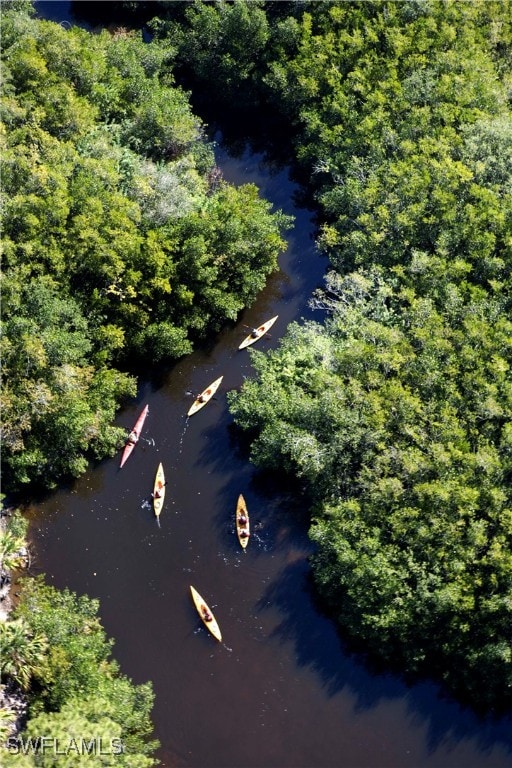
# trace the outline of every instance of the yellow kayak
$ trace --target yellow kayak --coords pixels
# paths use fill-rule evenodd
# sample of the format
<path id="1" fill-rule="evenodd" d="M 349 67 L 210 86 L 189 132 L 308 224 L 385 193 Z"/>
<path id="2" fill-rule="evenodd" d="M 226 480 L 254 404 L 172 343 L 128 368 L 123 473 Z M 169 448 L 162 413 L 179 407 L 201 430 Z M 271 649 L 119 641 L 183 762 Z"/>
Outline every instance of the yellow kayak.
<path id="1" fill-rule="evenodd" d="M 153 506 L 156 517 L 158 518 L 162 510 L 165 496 L 165 477 L 162 463 L 160 463 L 157 469 L 154 485 L 153 496 Z"/>
<path id="2" fill-rule="evenodd" d="M 268 331 L 278 318 L 278 316 L 275 316 L 267 321 L 257 328 L 254 329 L 242 342 L 239 346 L 239 350 L 245 348 L 251 345 L 261 338 Z"/>
<path id="3" fill-rule="evenodd" d="M 246 504 L 243 495 L 239 494 L 236 510 L 236 528 L 239 541 L 243 549 L 246 548 L 249 540 L 250 532 L 250 527 L 249 516 Z"/>
<path id="4" fill-rule="evenodd" d="M 223 378 L 223 375 L 217 379 L 204 390 L 196 399 L 190 408 L 187 415 L 190 416 L 192 415 L 202 408 L 213 396 L 217 390 Z"/>
<path id="5" fill-rule="evenodd" d="M 217 622 L 212 612 L 204 600 L 194 587 L 190 586 L 192 597 L 197 610 L 204 624 L 211 633 L 219 642 L 223 639 Z"/>

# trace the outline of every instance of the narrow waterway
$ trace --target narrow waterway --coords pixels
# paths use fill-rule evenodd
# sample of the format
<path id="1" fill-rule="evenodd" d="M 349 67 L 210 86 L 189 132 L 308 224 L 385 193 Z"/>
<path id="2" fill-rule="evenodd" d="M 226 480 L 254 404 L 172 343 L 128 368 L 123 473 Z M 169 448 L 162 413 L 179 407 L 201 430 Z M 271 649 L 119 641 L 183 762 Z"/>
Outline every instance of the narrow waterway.
<path id="1" fill-rule="evenodd" d="M 259 155 L 247 151 L 234 159 L 221 146 L 216 153 L 225 178 L 235 184 L 255 182 L 265 197 L 296 218 L 280 267 L 252 307 L 201 351 L 196 352 L 151 381 L 141 381 L 137 399 L 119 415 L 118 423 L 130 429 L 144 404 L 150 405 L 141 440 L 124 468 L 119 471 L 119 456 L 90 469 L 80 480 L 28 508 L 36 571 L 45 572 L 50 583 L 99 598 L 102 623 L 115 641 L 114 654 L 124 672 L 137 683 L 152 679 L 156 696 L 153 717 L 162 765 L 189 768 L 503 768 L 512 764 L 512 720 L 482 722 L 456 704 L 441 697 L 435 684 L 407 686 L 397 677 L 373 674 L 360 660 L 347 654 L 331 623 L 316 609 L 308 565 L 307 508 L 298 488 L 284 486 L 280 478 L 256 472 L 238 441 L 226 403 L 226 390 L 237 388 L 252 371 L 248 351 L 236 351 L 248 328 L 278 313 L 270 338 L 257 343 L 260 350 L 275 347 L 290 322 L 304 318 L 323 319 L 309 311 L 306 300 L 321 282 L 326 263 L 315 250 L 312 214 L 294 205 L 298 190 L 285 171 L 274 172 Z M 202 626 L 189 596 L 192 583 L 213 608 L 225 640 L 219 645 Z M 240 548 L 234 530 L 234 511 L 239 492 L 245 496 L 254 530 L 245 555 Z M 168 481 L 160 528 L 156 525 L 149 498 L 158 461 L 163 461 Z M 185 417 L 193 397 L 221 374 L 225 377 L 216 398 L 189 420 Z M 38 2 L 40 15 L 65 23 L 74 23 L 70 2 Z"/>
<path id="2" fill-rule="evenodd" d="M 285 171 L 271 172 L 259 156 L 247 152 L 236 160 L 219 147 L 218 160 L 227 181 L 237 184 L 253 181 L 273 204 L 296 217 L 278 272 L 235 327 L 229 327 L 206 349 L 190 355 L 156 381 L 142 382 L 137 400 L 120 414 L 118 423 L 130 428 L 145 402 L 150 406 L 141 441 L 121 471 L 118 456 L 92 469 L 78 481 L 30 508 L 31 538 L 36 554 L 36 569 L 45 572 L 51 583 L 100 598 L 102 623 L 115 641 L 115 655 L 125 673 L 137 683 L 152 679 L 157 697 L 153 714 L 162 765 L 192 768 L 412 768 L 427 767 L 504 768 L 512 763 L 511 721 L 483 722 L 441 697 L 433 683 L 408 687 L 395 677 L 372 674 L 361 661 L 346 654 L 332 625 L 315 607 L 308 567 L 307 511 L 297 488 L 283 487 L 277 477 L 257 473 L 238 443 L 226 402 L 226 391 L 240 386 L 251 370 L 249 354 L 236 348 L 249 327 L 278 313 L 271 337 L 258 343 L 259 350 L 275 347 L 289 322 L 312 316 L 306 300 L 321 281 L 326 264 L 314 249 L 312 214 L 293 205 L 296 188 Z M 190 598 L 189 585 L 194 585 L 214 609 L 225 642 L 218 644 L 202 626 Z M 239 492 L 246 497 L 254 533 L 244 555 L 234 531 L 234 509 Z M 159 529 L 148 501 L 158 461 L 163 462 L 169 482 Z M 186 392 L 198 392 L 220 375 L 225 376 L 216 399 L 188 421 L 185 415 L 193 399 Z"/>

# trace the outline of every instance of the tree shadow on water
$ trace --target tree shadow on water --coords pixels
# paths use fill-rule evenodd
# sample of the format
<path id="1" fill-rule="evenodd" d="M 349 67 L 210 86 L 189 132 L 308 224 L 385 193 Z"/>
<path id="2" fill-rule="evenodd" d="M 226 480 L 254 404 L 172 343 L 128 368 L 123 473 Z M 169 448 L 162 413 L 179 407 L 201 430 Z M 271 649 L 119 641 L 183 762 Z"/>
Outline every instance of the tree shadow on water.
<path id="1" fill-rule="evenodd" d="M 512 756 L 512 716 L 497 719 L 480 717 L 451 698 L 433 681 L 407 682 L 404 677 L 380 670 L 372 660 L 353 650 L 347 641 L 338 632 L 333 621 L 322 613 L 318 603 L 309 563 L 305 558 L 286 565 L 277 581 L 269 585 L 256 607 L 262 612 L 269 607 L 278 608 L 284 618 L 271 635 L 281 643 L 293 643 L 298 666 L 312 669 L 320 679 L 324 690 L 329 698 L 342 694 L 352 697 L 354 713 L 362 713 L 394 701 L 402 704 L 406 712 L 408 727 L 425 731 L 426 749 L 430 755 L 441 748 L 452 750 L 461 742 L 472 742 L 483 757 L 497 748 Z"/>
<path id="2" fill-rule="evenodd" d="M 405 717 L 396 714 L 397 732 L 405 720 L 407 728 L 418 732 L 429 755 L 441 750 L 447 754 L 459 745 L 465 749 L 475 750 L 482 760 L 494 750 L 502 752 L 504 757 L 492 755 L 492 766 L 512 764 L 512 716 L 499 718 L 481 717 L 455 700 L 433 680 L 410 680 L 371 659 L 340 634 L 332 617 L 324 613 L 314 584 L 308 556 L 314 547 L 307 537 L 310 503 L 296 479 L 288 477 L 282 472 L 262 471 L 247 463 L 249 445 L 238 444 L 238 430 L 232 429 L 227 434 L 212 425 L 203 436 L 210 445 L 203 447 L 203 457 L 212 472 L 226 473 L 225 480 L 217 490 L 218 514 L 216 521 L 220 531 L 231 530 L 234 551 L 238 551 L 232 528 L 232 514 L 238 492 L 243 492 L 250 506 L 251 520 L 260 525 L 266 548 L 259 550 L 251 547 L 251 556 L 279 553 L 286 561 L 277 578 L 267 585 L 256 605 L 257 611 L 263 613 L 268 609 L 279 610 L 282 619 L 272 632 L 270 639 L 293 647 L 298 666 L 312 670 L 319 679 L 326 696 L 330 699 L 341 694 L 351 700 L 355 715 L 391 705 L 404 710 Z"/>

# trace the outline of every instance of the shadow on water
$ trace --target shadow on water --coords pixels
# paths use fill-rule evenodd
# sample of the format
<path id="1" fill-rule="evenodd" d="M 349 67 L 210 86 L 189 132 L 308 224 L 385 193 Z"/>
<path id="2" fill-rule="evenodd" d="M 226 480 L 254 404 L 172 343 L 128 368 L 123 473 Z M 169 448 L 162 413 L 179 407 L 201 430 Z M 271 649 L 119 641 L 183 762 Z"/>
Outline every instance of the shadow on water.
<path id="1" fill-rule="evenodd" d="M 378 663 L 352 647 L 351 643 L 342 636 L 320 605 L 309 562 L 314 546 L 307 536 L 310 502 L 297 485 L 297 481 L 281 472 L 258 471 L 248 465 L 249 446 L 243 439 L 243 433 L 231 423 L 224 430 L 214 426 L 205 430 L 198 463 L 207 462 L 210 472 L 225 476 L 227 467 L 233 468 L 234 456 L 237 463 L 236 478 L 231 477 L 217 490 L 215 526 L 231 556 L 250 557 L 254 560 L 268 553 L 291 553 L 291 559 L 264 589 L 256 603 L 256 611 L 260 614 L 277 609 L 281 618 L 272 631 L 271 638 L 285 648 L 292 644 L 298 667 L 313 671 L 327 695 L 332 700 L 340 694 L 350 695 L 354 713 L 365 713 L 391 702 L 404 702 L 408 719 L 413 726 L 426 728 L 426 750 L 430 756 L 449 743 L 450 749 L 473 740 L 482 754 L 488 754 L 498 745 L 512 755 L 512 717 L 480 718 L 472 709 L 463 707 L 434 682 L 422 680 L 407 681 L 402 675 L 383 672 Z M 248 504 L 251 523 L 251 537 L 246 552 L 242 554 L 236 537 L 234 516 L 238 492 L 243 492 Z M 226 431 L 230 447 L 226 452 Z M 286 536 L 280 535 L 285 527 Z"/>
<path id="2" fill-rule="evenodd" d="M 152 373 L 116 421 L 129 430 L 145 401 L 151 406 L 144 438 L 156 443 L 140 445 L 121 474 L 118 456 L 93 467 L 82 479 L 38 500 L 33 516 L 39 564 L 57 584 L 99 598 L 105 630 L 116 638 L 115 654 L 124 672 L 138 681 L 153 679 L 156 693 L 154 716 L 165 766 L 180 764 L 197 768 L 339 768 L 389 768 L 506 766 L 512 749 L 512 720 L 482 720 L 442 695 L 434 683 L 407 684 L 398 676 L 375 672 L 365 658 L 352 652 L 317 604 L 308 560 L 314 549 L 308 537 L 309 503 L 300 486 L 279 473 L 256 471 L 249 459 L 249 444 L 234 426 L 225 403 L 225 390 L 240 387 L 244 376 L 251 374 L 250 358 L 235 351 L 243 328 L 229 324 L 197 353 Z M 222 147 L 219 163 L 231 183 L 255 182 L 275 205 L 297 215 L 294 229 L 289 234 L 290 248 L 281 272 L 270 276 L 267 287 L 240 319 L 240 324 L 279 313 L 281 324 L 265 349 L 274 347 L 287 324 L 307 314 L 306 303 L 324 268 L 312 243 L 313 217 L 292 207 L 302 194 L 281 171 L 291 149 L 267 151 L 271 124 L 262 113 L 252 145 L 270 159 L 270 166 L 248 152 L 245 127 L 225 114 L 223 124 L 225 142 L 240 160 L 232 161 Z M 196 583 L 224 623 L 227 645 L 235 651 L 217 650 L 206 634 L 196 643 L 200 628 L 188 592 L 190 582 Z M 226 389 L 199 414 L 187 421 L 185 414 L 192 401 L 185 392 L 200 389 L 224 372 Z M 148 499 L 157 463 L 161 458 L 171 481 L 158 530 Z M 247 499 L 253 533 L 245 555 L 241 550 L 234 529 L 235 504 L 239 492 Z M 218 135 L 214 117 L 204 113 L 213 137 Z M 247 733 L 247 740 L 233 740 L 233 733 Z"/>
<path id="3" fill-rule="evenodd" d="M 426 725 L 428 750 L 431 755 L 449 740 L 452 744 L 474 739 L 481 751 L 489 753 L 499 743 L 512 755 L 512 718 L 479 718 L 470 708 L 464 708 L 441 692 L 438 686 L 430 682 L 407 684 L 398 676 L 372 671 L 372 663 L 350 649 L 318 607 L 316 593 L 307 559 L 299 559 L 285 567 L 277 579 L 267 587 L 258 604 L 258 611 L 266 611 L 270 606 L 278 608 L 284 619 L 274 628 L 273 635 L 283 645 L 293 642 L 298 666 L 313 669 L 330 698 L 344 691 L 349 691 L 355 712 L 363 712 L 376 707 L 383 701 L 402 700 L 406 702 L 408 715 L 415 725 Z"/>
<path id="4" fill-rule="evenodd" d="M 281 471 L 273 470 L 258 470 L 250 460 L 250 438 L 232 422 L 232 418 L 225 403 L 217 402 L 222 411 L 219 415 L 219 421 L 202 431 L 202 443 L 197 455 L 197 466 L 208 467 L 209 473 L 226 479 L 216 492 L 216 505 L 219 509 L 218 522 L 220 530 L 224 527 L 226 520 L 226 509 L 233 508 L 233 522 L 235 505 L 239 493 L 243 493 L 247 501 L 252 498 L 258 511 L 258 530 L 266 530 L 269 535 L 273 527 L 280 526 L 285 522 L 287 526 L 287 537 L 285 547 L 308 541 L 306 534 L 309 518 L 310 503 L 305 490 L 297 479 Z M 274 539 L 273 546 L 279 546 L 278 540 Z M 305 547 L 311 552 L 311 544 Z M 251 512 L 251 522 L 255 512 Z"/>
<path id="5" fill-rule="evenodd" d="M 512 750 L 512 720 L 509 716 L 498 719 L 478 717 L 471 709 L 463 707 L 447 695 L 433 682 L 418 681 L 406 682 L 400 675 L 382 673 L 372 660 L 357 652 L 340 636 L 331 620 L 323 614 L 313 582 L 308 559 L 314 548 L 307 536 L 309 501 L 300 495 L 297 483 L 277 472 L 248 470 L 246 466 L 249 445 L 240 442 L 241 431 L 231 425 L 229 429 L 230 461 L 236 456 L 243 468 L 235 482 L 231 477 L 218 491 L 218 512 L 214 523 L 233 555 L 240 554 L 234 526 L 235 501 L 240 490 L 244 493 L 250 512 L 252 535 L 246 553 L 254 558 L 267 552 L 294 551 L 294 558 L 265 589 L 257 603 L 257 612 L 277 609 L 282 617 L 270 636 L 284 646 L 293 645 L 298 666 L 314 671 L 327 695 L 332 698 L 343 692 L 348 693 L 353 701 L 354 712 L 359 713 L 371 710 L 386 702 L 403 701 L 412 724 L 425 727 L 428 753 L 433 754 L 448 742 L 453 746 L 473 739 L 482 753 L 489 753 L 499 744 L 511 754 Z M 207 461 L 211 472 L 225 473 L 226 465 L 223 431 L 213 427 L 205 431 L 201 461 Z M 281 541 L 278 534 L 283 525 L 287 526 L 287 537 Z M 225 513 L 231 508 L 231 520 Z"/>

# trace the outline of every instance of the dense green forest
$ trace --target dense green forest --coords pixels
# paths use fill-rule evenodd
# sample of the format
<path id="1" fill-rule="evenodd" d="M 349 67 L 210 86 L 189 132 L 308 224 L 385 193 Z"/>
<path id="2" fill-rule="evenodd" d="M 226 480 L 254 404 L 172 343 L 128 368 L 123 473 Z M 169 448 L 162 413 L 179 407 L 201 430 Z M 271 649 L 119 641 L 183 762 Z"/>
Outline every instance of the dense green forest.
<path id="1" fill-rule="evenodd" d="M 112 425 L 121 400 L 136 393 L 136 380 L 130 373 L 182 356 L 251 302 L 277 264 L 277 256 L 284 246 L 281 233 L 291 222 L 262 199 L 253 184 L 236 188 L 224 183 L 200 120 L 192 113 L 187 94 L 176 85 L 172 74 L 174 49 L 165 44 L 143 42 L 141 33 L 128 33 L 125 29 L 97 34 L 31 18 L 32 4 L 17 0 L 2 8 L 2 200 L 3 210 L 2 363 L 2 454 L 4 491 L 18 490 L 30 484 L 54 485 L 59 479 L 84 472 L 88 460 L 112 455 L 122 442 L 124 431 Z"/>
<path id="2" fill-rule="evenodd" d="M 117 663 L 110 658 L 113 644 L 106 636 L 98 617 L 98 601 L 65 590 L 60 591 L 48 586 L 38 577 L 23 580 L 17 605 L 6 621 L 0 621 L 1 679 L 6 688 L 6 703 L 0 711 L 0 749 L 2 753 L 2 765 L 20 768 L 51 768 L 57 765 L 62 767 L 85 763 L 89 766 L 125 766 L 129 768 L 149 768 L 157 762 L 152 755 L 158 744 L 150 738 L 153 728 L 150 717 L 154 697 L 151 684 L 134 685 L 127 677 L 121 674 Z M 23 567 L 26 551 L 26 523 L 19 514 L 14 514 L 6 530 L 0 530 L 0 577 L 5 577 L 9 569 Z M 19 713 L 10 703 L 20 704 L 19 691 L 24 693 L 26 708 L 22 737 L 26 743 L 48 736 L 66 746 L 102 740 L 102 748 L 83 756 L 80 746 L 58 757 L 52 749 L 24 750 L 17 743 L 11 729 Z M 3 749 L 4 741 L 10 748 Z"/>
<path id="3" fill-rule="evenodd" d="M 126 32 L 93 34 L 31 19 L 22 9 L 4 13 L 3 187 L 4 203 L 4 461 L 11 486 L 82 471 L 87 456 L 107 456 L 119 444 L 120 432 L 111 426 L 118 401 L 135 391 L 127 362 L 160 361 L 180 355 L 250 301 L 276 264 L 285 217 L 273 213 L 252 186 L 235 190 L 220 180 L 200 123 L 174 79 L 183 75 L 206 87 L 218 103 L 276 113 L 288 126 L 289 150 L 309 178 L 321 215 L 319 242 L 333 265 L 325 287 L 313 300 L 320 322 L 292 326 L 277 351 L 251 354 L 258 375 L 230 398 L 235 421 L 252 437 L 252 458 L 260 466 L 287 470 L 312 498 L 313 573 L 321 596 L 347 637 L 391 666 L 419 675 L 436 674 L 455 693 L 481 710 L 501 711 L 512 706 L 512 328 L 511 315 L 512 179 L 512 18 L 510 2 L 407 2 L 215 3 L 157 3 L 151 45 Z M 26 599 L 45 602 L 45 588 L 36 584 Z M 34 634 L 52 631 L 34 624 Z"/>
<path id="4" fill-rule="evenodd" d="M 260 109 L 270 106 L 290 126 L 289 147 L 310 178 L 322 216 L 319 241 L 333 265 L 325 288 L 313 300 L 322 321 L 292 326 L 278 351 L 252 354 L 258 375 L 230 397 L 236 422 L 252 436 L 252 459 L 261 467 L 284 468 L 300 480 L 312 501 L 311 535 L 318 546 L 312 561 L 318 591 L 346 634 L 362 648 L 398 668 L 417 674 L 436 674 L 451 689 L 478 708 L 500 710 L 512 706 L 512 399 L 511 364 L 512 130 L 511 107 L 512 17 L 510 3 L 413 1 L 401 3 L 161 3 L 160 17 L 150 27 L 177 50 L 176 60 L 183 72 L 214 91 L 216 98 Z"/>

